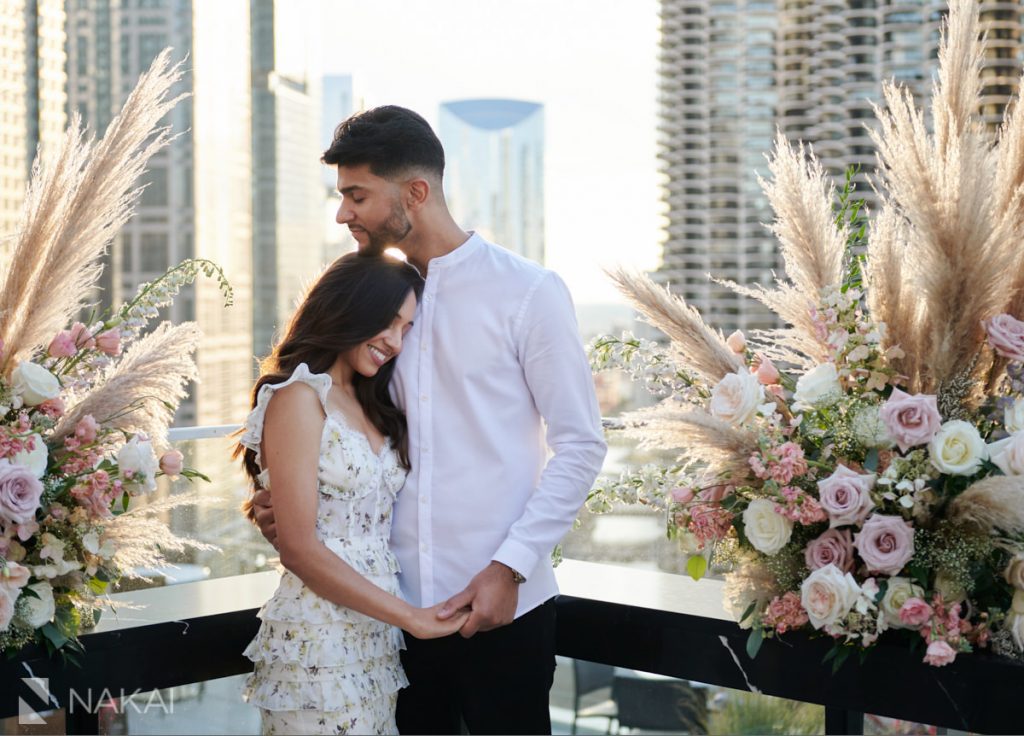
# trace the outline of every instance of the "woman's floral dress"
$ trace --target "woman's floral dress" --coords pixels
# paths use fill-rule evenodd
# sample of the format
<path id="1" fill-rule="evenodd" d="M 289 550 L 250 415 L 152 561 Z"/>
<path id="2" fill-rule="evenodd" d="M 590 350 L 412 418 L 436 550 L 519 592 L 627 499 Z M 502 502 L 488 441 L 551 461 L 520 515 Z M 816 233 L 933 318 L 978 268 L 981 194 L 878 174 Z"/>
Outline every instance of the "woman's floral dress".
<path id="1" fill-rule="evenodd" d="M 284 569 L 278 589 L 260 611 L 261 627 L 244 654 L 256 664 L 242 696 L 261 710 L 264 733 L 357 734 L 396 733 L 395 706 L 398 691 L 408 684 L 398 657 L 404 641 L 398 628 L 318 597 L 294 574 Z M 365 435 L 349 427 L 342 416 L 326 406 L 331 377 L 312 373 L 301 363 L 286 382 L 261 387 L 255 408 L 248 417 L 241 443 L 259 454 L 265 411 L 274 391 L 300 380 L 316 389 L 327 416 L 321 439 L 318 475 L 319 504 L 316 531 L 318 538 L 335 554 L 381 588 L 398 596 L 398 563 L 388 546 L 394 501 L 406 474 L 388 440 L 377 455 Z M 266 470 L 259 479 L 269 489 Z"/>

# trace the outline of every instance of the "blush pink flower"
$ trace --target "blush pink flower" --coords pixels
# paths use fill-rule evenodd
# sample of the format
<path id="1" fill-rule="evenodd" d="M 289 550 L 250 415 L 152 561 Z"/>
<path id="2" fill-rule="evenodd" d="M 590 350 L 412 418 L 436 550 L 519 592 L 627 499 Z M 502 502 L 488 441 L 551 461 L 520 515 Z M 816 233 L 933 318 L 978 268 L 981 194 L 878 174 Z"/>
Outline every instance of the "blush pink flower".
<path id="1" fill-rule="evenodd" d="M 988 343 L 997 354 L 1012 361 L 1024 362 L 1024 323 L 1008 314 L 1000 314 L 982 323 L 988 335 Z"/>
<path id="2" fill-rule="evenodd" d="M 943 640 L 935 640 L 928 644 L 925 657 L 924 662 L 933 666 L 944 666 L 955 660 L 956 652 L 949 643 Z"/>
<path id="3" fill-rule="evenodd" d="M 36 511 L 39 507 L 43 488 L 41 483 L 27 467 L 4 460 L 0 460 L 0 519 L 10 524 L 21 524 L 34 520 Z"/>
<path id="4" fill-rule="evenodd" d="M 880 410 L 880 416 L 891 437 L 895 440 L 901 451 L 905 452 L 912 447 L 928 444 L 934 437 L 942 426 L 942 419 L 937 407 L 937 396 L 924 394 L 910 395 L 895 387 L 889 398 Z"/>
<path id="5" fill-rule="evenodd" d="M 726 344 L 735 354 L 743 355 L 746 348 L 746 342 L 744 334 L 740 330 L 736 330 L 727 337 Z"/>
<path id="6" fill-rule="evenodd" d="M 801 489 L 793 486 L 783 486 L 779 491 L 786 503 L 776 503 L 775 508 L 776 512 L 797 523 L 808 525 L 827 520 L 827 516 L 818 501 Z"/>
<path id="7" fill-rule="evenodd" d="M 685 504 L 690 502 L 694 497 L 694 490 L 688 487 L 676 487 L 670 492 L 670 496 L 674 503 Z M 161 460 L 161 466 L 163 464 Z"/>
<path id="8" fill-rule="evenodd" d="M 183 454 L 177 450 L 170 450 L 162 455 L 159 462 L 160 469 L 165 475 L 173 477 L 177 476 L 183 471 Z M 678 491 L 684 489 L 674 489 Z"/>
<path id="9" fill-rule="evenodd" d="M 851 572 L 854 566 L 854 556 L 851 535 L 849 530 L 829 529 L 817 538 L 810 541 L 805 550 L 805 562 L 811 571 L 833 564 L 843 572 Z"/>
<path id="10" fill-rule="evenodd" d="M 920 598 L 912 597 L 906 600 L 899 610 L 898 614 L 900 621 L 909 626 L 916 627 L 926 624 L 931 618 L 934 612 L 930 605 Z"/>
<path id="11" fill-rule="evenodd" d="M 780 377 L 779 371 L 771 360 L 759 354 L 757 355 L 759 363 L 755 371 L 755 375 L 760 383 L 766 386 L 774 385 L 779 383 Z"/>
<path id="12" fill-rule="evenodd" d="M 93 416 L 87 414 L 80 419 L 75 428 L 75 437 L 83 444 L 92 444 L 97 438 L 100 426 Z"/>
<path id="13" fill-rule="evenodd" d="M 49 345 L 47 352 L 51 357 L 62 358 L 74 356 L 78 351 L 75 341 L 70 331 L 64 330 L 57 333 Z"/>
<path id="14" fill-rule="evenodd" d="M 14 615 L 15 605 L 16 598 L 4 590 L 0 590 L 0 632 L 7 629 Z"/>
<path id="15" fill-rule="evenodd" d="M 713 504 L 695 504 L 689 508 L 690 520 L 688 529 L 696 538 L 702 546 L 720 540 L 727 535 L 732 526 L 733 514 L 720 506 Z"/>
<path id="16" fill-rule="evenodd" d="M 782 634 L 789 630 L 799 628 L 808 623 L 809 619 L 808 615 L 802 604 L 800 595 L 790 590 L 782 596 L 777 596 L 770 601 L 763 615 L 763 622 L 766 627 L 773 627 L 777 633 Z"/>
<path id="17" fill-rule="evenodd" d="M 119 328 L 113 328 L 113 329 L 105 331 L 96 336 L 96 345 L 99 350 L 107 355 L 114 356 L 120 355 L 121 351 L 121 334 Z"/>
<path id="18" fill-rule="evenodd" d="M 84 349 L 91 349 L 95 348 L 96 343 L 88 327 L 80 322 L 75 322 L 70 331 L 70 335 L 75 345 L 79 350 Z"/>
<path id="19" fill-rule="evenodd" d="M 875 474 L 859 474 L 843 465 L 838 465 L 836 470 L 827 478 L 818 481 L 820 504 L 829 517 L 830 527 L 862 523 L 874 506 L 870 493 L 875 484 Z"/>
<path id="20" fill-rule="evenodd" d="M 901 517 L 878 514 L 874 514 L 864 522 L 862 529 L 854 538 L 854 546 L 870 571 L 891 575 L 897 575 L 912 557 L 914 550 L 914 533 L 912 525 Z"/>
<path id="21" fill-rule="evenodd" d="M 48 400 L 39 405 L 37 409 L 45 415 L 55 419 L 63 416 L 65 409 L 65 405 L 63 399 L 59 396 Z"/>

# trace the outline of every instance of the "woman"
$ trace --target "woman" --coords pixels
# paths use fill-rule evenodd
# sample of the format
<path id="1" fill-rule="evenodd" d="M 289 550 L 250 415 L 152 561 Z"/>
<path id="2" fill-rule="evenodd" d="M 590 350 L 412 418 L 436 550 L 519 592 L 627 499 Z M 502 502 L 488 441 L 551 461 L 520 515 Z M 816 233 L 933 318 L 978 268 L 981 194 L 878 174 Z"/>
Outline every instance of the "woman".
<path id="1" fill-rule="evenodd" d="M 403 629 L 422 639 L 453 634 L 466 618 L 439 621 L 434 608 L 416 609 L 398 598 L 397 562 L 388 548 L 393 503 L 409 468 L 405 419 L 389 398 L 388 383 L 405 334 L 411 326 L 423 282 L 411 266 L 389 257 L 352 254 L 339 258 L 314 285 L 292 319 L 285 336 L 264 363 L 254 391 L 253 407 L 236 450 L 252 480 L 273 494 L 280 560 L 285 568 L 279 588 L 260 612 L 261 628 L 245 653 L 256 665 L 243 697 L 260 708 L 264 733 L 394 733 L 397 691 L 407 683 L 398 658 Z"/>

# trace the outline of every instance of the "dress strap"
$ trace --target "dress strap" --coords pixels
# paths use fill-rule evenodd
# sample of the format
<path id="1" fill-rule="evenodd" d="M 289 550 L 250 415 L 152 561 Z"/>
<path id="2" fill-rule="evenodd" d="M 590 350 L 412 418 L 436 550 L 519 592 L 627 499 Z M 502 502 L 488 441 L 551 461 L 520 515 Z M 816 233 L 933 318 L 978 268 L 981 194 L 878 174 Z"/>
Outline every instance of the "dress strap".
<path id="1" fill-rule="evenodd" d="M 256 405 L 246 419 L 243 433 L 239 441 L 240 444 L 256 453 L 256 462 L 262 468 L 261 452 L 260 448 L 265 416 L 270 400 L 275 392 L 296 382 L 301 382 L 311 386 L 315 390 L 326 414 L 327 410 L 327 397 L 333 381 L 328 374 L 315 374 L 310 371 L 306 363 L 300 363 L 286 381 L 275 384 L 266 384 L 261 387 L 257 396 Z"/>

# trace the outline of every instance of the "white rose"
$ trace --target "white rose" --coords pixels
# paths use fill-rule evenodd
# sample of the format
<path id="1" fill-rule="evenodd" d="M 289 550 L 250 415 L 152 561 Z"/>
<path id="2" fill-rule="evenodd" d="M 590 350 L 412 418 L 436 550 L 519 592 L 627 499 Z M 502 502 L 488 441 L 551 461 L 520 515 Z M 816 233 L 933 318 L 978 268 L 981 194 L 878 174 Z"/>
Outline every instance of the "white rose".
<path id="1" fill-rule="evenodd" d="M 885 623 L 892 628 L 916 628 L 903 623 L 899 617 L 899 611 L 907 599 L 914 597 L 924 599 L 924 590 L 919 586 L 913 583 L 909 578 L 895 576 L 888 579 L 888 587 L 880 603 L 880 607 Z"/>
<path id="2" fill-rule="evenodd" d="M 793 522 L 775 511 L 773 502 L 764 498 L 753 499 L 743 514 L 744 530 L 747 538 L 755 549 L 767 555 L 774 555 L 789 542 L 793 529 Z"/>
<path id="3" fill-rule="evenodd" d="M 835 625 L 847 615 L 860 597 L 860 590 L 851 574 L 842 572 L 832 563 L 812 572 L 801 584 L 801 602 L 808 614 L 809 620 L 815 629 Z"/>
<path id="4" fill-rule="evenodd" d="M 742 372 L 727 374 L 712 390 L 709 411 L 712 415 L 733 425 L 741 425 L 755 416 L 759 406 L 764 401 L 764 394 L 760 383 L 754 374 Z"/>
<path id="5" fill-rule="evenodd" d="M 117 457 L 118 465 L 122 474 L 129 472 L 133 473 L 132 481 L 139 484 L 146 491 L 152 491 L 156 489 L 155 475 L 158 469 L 158 462 L 151 444 L 148 440 L 135 436 L 119 450 Z"/>
<path id="6" fill-rule="evenodd" d="M 836 402 L 842 395 L 842 389 L 835 364 L 824 363 L 806 373 L 798 379 L 793 397 L 797 405 L 805 407 L 827 406 Z"/>
<path id="7" fill-rule="evenodd" d="M 987 450 L 992 462 L 999 467 L 1005 475 L 1024 475 L 1024 431 L 1017 431 L 1009 437 L 989 444 Z"/>
<path id="8" fill-rule="evenodd" d="M 26 586 L 36 593 L 38 597 L 23 595 L 25 603 L 23 619 L 31 628 L 36 629 L 52 621 L 55 615 L 55 602 L 52 586 L 45 581 Z"/>
<path id="9" fill-rule="evenodd" d="M 50 372 L 41 366 L 24 360 L 13 371 L 11 377 L 13 391 L 28 406 L 36 406 L 59 395 L 60 391 L 60 385 L 58 379 Z"/>
<path id="10" fill-rule="evenodd" d="M 952 420 L 943 424 L 928 446 L 931 463 L 941 472 L 956 475 L 966 476 L 973 475 L 980 467 L 982 462 L 987 456 L 987 449 L 984 441 L 975 426 L 963 420 Z"/>
<path id="11" fill-rule="evenodd" d="M 1024 589 L 1024 553 L 1018 552 L 1009 562 L 1004 572 L 1004 580 L 1016 589 Z"/>
<path id="12" fill-rule="evenodd" d="M 1013 405 L 1005 409 L 1004 414 L 1004 426 L 1007 432 L 1014 433 L 1024 430 L 1024 399 L 1019 398 L 1014 401 Z"/>
<path id="13" fill-rule="evenodd" d="M 1006 619 L 1004 625 L 1010 632 L 1017 648 L 1018 652 L 1024 652 L 1024 615 L 1015 613 L 1010 613 Z"/>
<path id="14" fill-rule="evenodd" d="M 47 465 L 48 453 L 47 448 L 43 439 L 39 434 L 33 434 L 34 445 L 34 449 L 30 451 L 24 450 L 12 456 L 10 460 L 12 463 L 26 466 L 38 478 L 42 478 L 45 473 Z"/>

